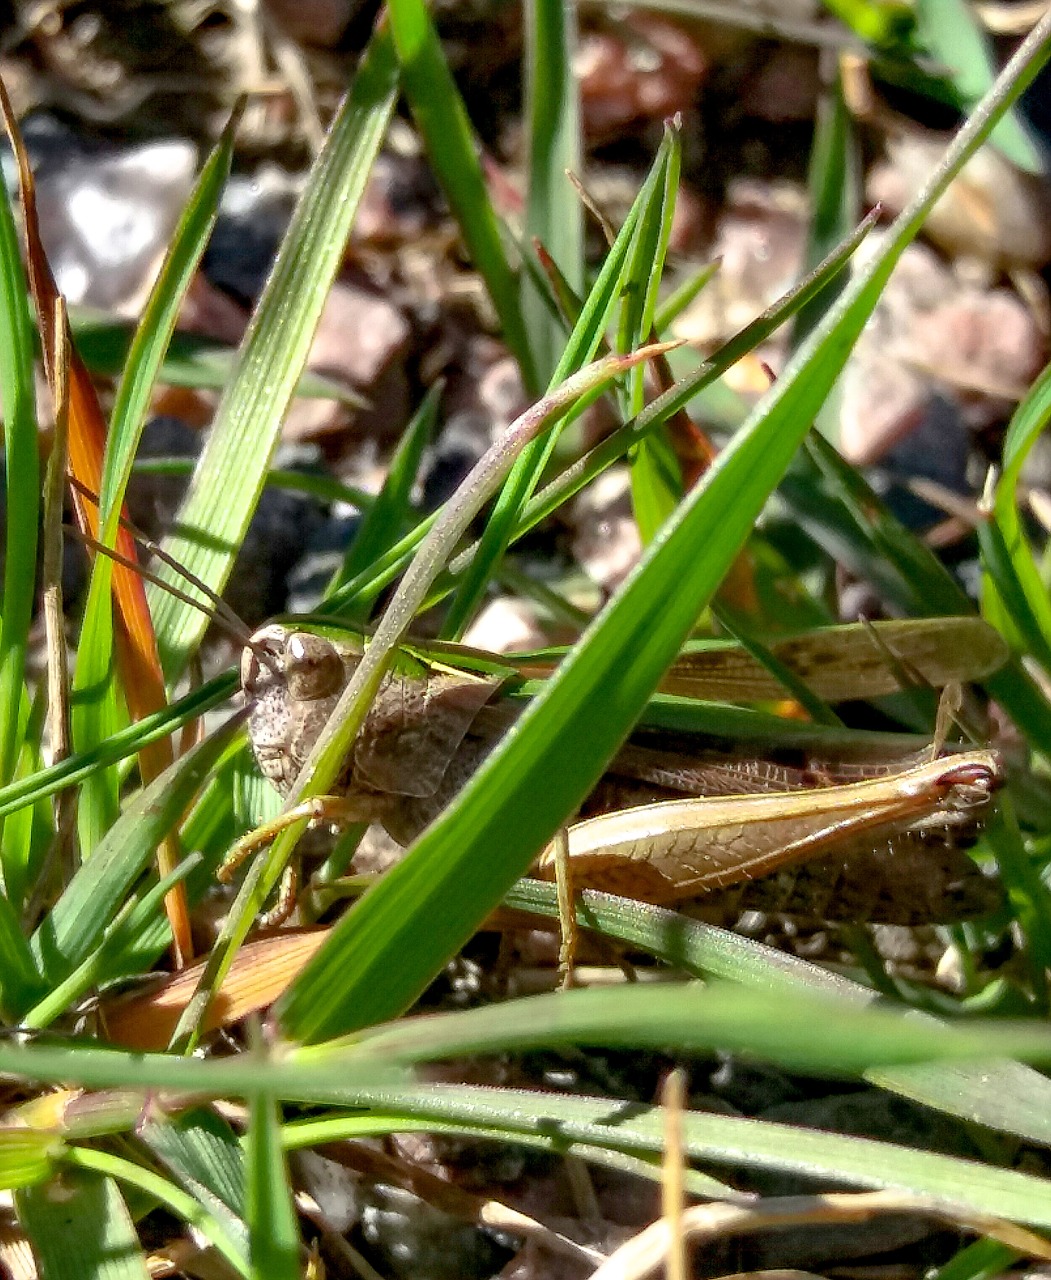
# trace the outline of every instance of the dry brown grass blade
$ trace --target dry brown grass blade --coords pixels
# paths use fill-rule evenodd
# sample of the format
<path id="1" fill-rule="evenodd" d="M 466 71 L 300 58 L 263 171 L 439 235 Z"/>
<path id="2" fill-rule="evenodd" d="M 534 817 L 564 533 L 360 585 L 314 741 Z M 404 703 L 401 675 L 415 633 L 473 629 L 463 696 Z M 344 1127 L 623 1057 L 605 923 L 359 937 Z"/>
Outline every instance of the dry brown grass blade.
<path id="1" fill-rule="evenodd" d="M 78 355 L 67 330 L 63 340 L 59 335 L 56 304 L 59 294 L 40 236 L 36 205 L 35 184 L 23 142 L 5 86 L 0 81 L 0 108 L 17 163 L 26 243 L 29 283 L 36 307 L 47 379 L 53 395 L 61 378 L 57 354 L 61 344 L 69 347 L 66 399 L 68 418 L 68 465 L 71 475 L 92 492 L 100 492 L 107 426 L 90 375 Z M 117 609 L 115 636 L 117 658 L 129 711 L 136 720 L 166 707 L 166 692 L 143 579 L 127 568 L 115 564 L 112 571 L 112 590 Z M 181 963 L 193 953 L 185 887 L 180 881 L 166 897 L 166 909 L 173 933 L 176 962 Z M 170 739 L 162 739 L 140 749 L 139 764 L 144 783 L 154 779 L 174 761 Z M 74 487 L 73 498 L 79 526 L 96 539 L 99 535 L 98 514 Z M 177 843 L 171 839 L 157 852 L 160 876 L 171 874 L 178 862 Z M 123 528 L 117 535 L 117 547 L 126 558 L 136 560 L 135 543 Z"/>
<path id="2" fill-rule="evenodd" d="M 896 1190 L 773 1198 L 746 1206 L 722 1203 L 692 1206 L 683 1213 L 682 1234 L 692 1241 L 731 1237 L 763 1230 L 826 1224 L 863 1222 L 885 1213 L 914 1213 L 982 1234 L 1026 1255 L 1043 1260 L 1051 1259 L 1051 1244 L 1037 1234 L 1005 1220 L 975 1215 L 946 1201 Z M 591 1280 L 638 1280 L 653 1273 L 666 1262 L 670 1245 L 667 1220 L 662 1218 L 625 1243 L 593 1273 Z"/>
<path id="3" fill-rule="evenodd" d="M 239 952 L 224 983 L 211 1004 L 203 1030 L 212 1030 L 231 1024 L 272 1004 L 327 938 L 329 929 L 321 928 L 289 929 L 248 942 Z M 203 973 L 203 962 L 181 971 L 148 992 L 108 1000 L 100 1007 L 107 1038 L 115 1044 L 143 1051 L 164 1050 Z"/>

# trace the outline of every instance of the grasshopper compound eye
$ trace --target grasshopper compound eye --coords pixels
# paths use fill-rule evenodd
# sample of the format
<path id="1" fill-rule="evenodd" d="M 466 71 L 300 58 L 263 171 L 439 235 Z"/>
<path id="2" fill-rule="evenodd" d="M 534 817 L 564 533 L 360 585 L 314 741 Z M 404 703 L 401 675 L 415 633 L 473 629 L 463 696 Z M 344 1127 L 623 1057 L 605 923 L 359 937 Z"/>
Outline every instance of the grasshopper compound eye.
<path id="1" fill-rule="evenodd" d="M 335 647 L 322 637 L 307 632 L 296 632 L 289 636 L 286 643 L 284 669 L 289 694 L 295 701 L 311 701 L 323 698 L 340 691 L 345 680 L 343 663 Z"/>

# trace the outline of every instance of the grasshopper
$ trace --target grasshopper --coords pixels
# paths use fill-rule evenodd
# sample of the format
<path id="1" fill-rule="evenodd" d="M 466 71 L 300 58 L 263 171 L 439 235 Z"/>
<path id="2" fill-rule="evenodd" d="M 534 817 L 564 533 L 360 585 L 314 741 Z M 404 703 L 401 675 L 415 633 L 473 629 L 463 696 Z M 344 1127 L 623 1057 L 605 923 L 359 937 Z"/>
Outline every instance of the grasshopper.
<path id="1" fill-rule="evenodd" d="M 622 748 L 567 836 L 573 885 L 605 888 L 663 904 L 720 901 L 736 910 L 752 907 L 825 918 L 920 924 L 987 914 L 999 902 L 999 889 L 963 851 L 975 839 L 1003 776 L 999 756 L 989 749 L 939 753 L 907 736 L 821 733 L 815 725 L 791 731 L 774 721 L 776 736 L 757 746 L 643 725 Z M 343 822 L 379 821 L 400 844 L 408 845 L 453 798 L 520 713 L 525 680 L 550 668 L 552 654 L 527 655 L 515 663 L 457 645 L 404 648 L 375 701 L 336 783 L 336 811 Z M 257 632 L 243 654 L 240 679 L 249 707 L 249 735 L 260 770 L 285 795 L 364 652 L 365 637 L 327 628 L 307 629 L 303 621 L 271 624 Z M 899 687 L 886 651 L 934 686 L 981 676 L 998 667 L 1006 654 L 997 633 L 976 619 L 942 619 L 929 622 L 877 624 L 876 638 L 862 627 L 833 628 L 778 645 L 774 655 L 825 697 L 872 696 Z M 779 696 L 780 685 L 736 644 L 694 645 L 671 670 L 663 688 L 678 693 L 760 700 Z M 541 851 L 536 873 L 554 876 L 554 852 Z"/>

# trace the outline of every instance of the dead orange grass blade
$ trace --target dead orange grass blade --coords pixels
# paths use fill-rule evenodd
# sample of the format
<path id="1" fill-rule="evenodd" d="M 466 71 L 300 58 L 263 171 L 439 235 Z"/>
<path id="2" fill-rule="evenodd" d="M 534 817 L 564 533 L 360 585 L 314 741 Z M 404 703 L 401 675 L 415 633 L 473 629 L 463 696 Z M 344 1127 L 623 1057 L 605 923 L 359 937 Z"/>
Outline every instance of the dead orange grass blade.
<path id="1" fill-rule="evenodd" d="M 136 720 L 166 707 L 166 695 L 155 635 L 142 579 L 129 569 L 115 564 L 112 570 L 112 589 L 117 608 L 115 636 L 118 663 L 129 711 Z M 17 162 L 26 241 L 29 282 L 36 307 L 47 379 L 53 395 L 58 381 L 56 315 L 57 287 L 40 238 L 33 177 L 24 145 L 4 84 L 0 81 L 0 107 Z M 71 475 L 92 493 L 100 492 L 106 423 L 89 374 L 67 335 L 65 345 L 69 352 L 67 388 L 68 418 L 68 464 Z M 193 953 L 184 885 L 178 883 L 169 893 L 165 904 L 175 943 L 176 962 L 181 963 Z M 142 748 L 138 757 L 144 784 L 157 776 L 174 761 L 170 739 L 163 739 Z M 98 513 L 75 488 L 72 494 L 79 527 L 96 539 L 99 535 Z M 158 852 L 159 873 L 162 877 L 174 870 L 178 860 L 177 844 L 171 839 Z M 135 545 L 129 534 L 121 528 L 117 535 L 117 547 L 126 558 L 136 560 Z"/>
<path id="2" fill-rule="evenodd" d="M 286 930 L 250 941 L 240 950 L 220 990 L 210 1004 L 203 1028 L 205 1032 L 229 1025 L 274 1003 L 325 940 L 330 930 L 326 927 Z M 187 968 L 147 993 L 120 997 L 104 1002 L 101 1011 L 108 1040 L 118 1045 L 137 1050 L 158 1051 L 165 1048 L 204 971 L 204 963 Z"/>

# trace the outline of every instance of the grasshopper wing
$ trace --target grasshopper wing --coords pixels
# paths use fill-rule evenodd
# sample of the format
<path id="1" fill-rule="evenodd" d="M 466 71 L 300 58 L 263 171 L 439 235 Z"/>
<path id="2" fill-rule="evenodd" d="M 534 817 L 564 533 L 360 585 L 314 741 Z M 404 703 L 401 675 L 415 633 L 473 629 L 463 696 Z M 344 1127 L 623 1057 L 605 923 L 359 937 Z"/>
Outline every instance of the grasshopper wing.
<path id="1" fill-rule="evenodd" d="M 495 694 L 504 680 L 436 666 L 429 671 L 425 680 L 394 674 L 385 680 L 362 729 L 354 753 L 354 777 L 377 791 L 422 798 L 434 795 L 478 713 Z"/>

